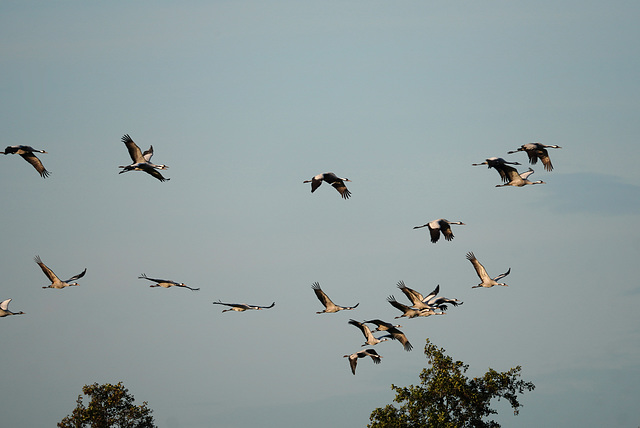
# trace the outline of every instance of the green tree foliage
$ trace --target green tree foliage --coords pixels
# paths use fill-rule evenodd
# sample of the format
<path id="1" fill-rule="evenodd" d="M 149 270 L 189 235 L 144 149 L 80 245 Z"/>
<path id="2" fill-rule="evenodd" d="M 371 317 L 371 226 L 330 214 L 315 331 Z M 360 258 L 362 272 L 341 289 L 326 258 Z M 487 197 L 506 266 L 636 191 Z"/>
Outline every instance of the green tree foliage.
<path id="1" fill-rule="evenodd" d="M 464 375 L 469 366 L 444 354 L 444 348 L 438 348 L 428 340 L 424 351 L 430 367 L 423 369 L 420 375 L 421 384 L 417 386 L 399 387 L 394 385 L 390 387 L 397 393 L 393 401 L 402 405 L 398 408 L 391 404 L 374 410 L 371 414 L 369 428 L 418 428 L 422 427 L 437 428 L 496 428 L 501 426 L 496 422 L 482 420 L 498 412 L 490 407 L 492 398 L 507 399 L 517 416 L 521 404 L 517 396 L 536 387 L 533 383 L 520 380 L 521 366 L 516 367 L 501 373 L 491 369 L 481 377 L 470 379 Z"/>
<path id="2" fill-rule="evenodd" d="M 107 384 L 100 385 L 96 383 L 83 386 L 82 391 L 90 400 L 87 407 L 83 404 L 82 395 L 77 397 L 77 405 L 72 414 L 67 416 L 56 426 L 60 428 L 109 428 L 113 427 L 124 428 L 157 428 L 151 415 L 152 410 L 147 407 L 147 401 L 139 406 L 134 404 L 134 398 L 123 385 L 121 381 L 117 385 Z"/>

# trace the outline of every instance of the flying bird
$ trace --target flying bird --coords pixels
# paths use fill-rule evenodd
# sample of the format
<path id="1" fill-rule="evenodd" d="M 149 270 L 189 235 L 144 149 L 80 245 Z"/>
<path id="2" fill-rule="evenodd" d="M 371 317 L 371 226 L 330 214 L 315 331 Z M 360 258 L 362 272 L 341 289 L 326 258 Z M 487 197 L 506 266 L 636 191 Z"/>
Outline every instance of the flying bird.
<path id="1" fill-rule="evenodd" d="M 382 336 L 379 338 L 375 338 L 372 333 L 368 326 L 365 325 L 365 324 L 352 319 L 347 322 L 351 325 L 355 326 L 361 330 L 367 341 L 361 346 L 370 345 L 375 345 L 382 342 L 386 341 L 391 337 L 390 333 L 389 335 Z"/>
<path id="2" fill-rule="evenodd" d="M 17 315 L 24 314 L 24 312 L 23 311 L 17 312 L 13 312 L 8 309 L 8 305 L 13 300 L 10 298 L 0 302 L 0 317 L 4 317 L 12 315 Z"/>
<path id="3" fill-rule="evenodd" d="M 242 312 L 248 310 L 256 310 L 269 309 L 275 306 L 275 302 L 268 306 L 260 306 L 250 305 L 242 303 L 243 304 L 229 303 L 224 303 L 220 301 L 216 302 L 213 302 L 213 304 L 218 304 L 223 305 L 231 307 L 222 311 L 222 313 L 230 311 Z"/>
<path id="4" fill-rule="evenodd" d="M 373 349 L 362 350 L 357 352 L 350 355 L 344 355 L 347 359 L 348 357 L 352 373 L 355 375 L 357 363 L 357 358 L 364 358 L 368 356 L 372 359 L 375 364 L 379 364 L 382 357 Z"/>
<path id="5" fill-rule="evenodd" d="M 504 165 L 503 169 L 509 181 L 504 184 L 499 184 L 495 186 L 498 187 L 511 186 L 518 187 L 522 187 L 526 185 L 542 184 L 546 184 L 544 181 L 540 180 L 533 182 L 527 179 L 529 176 L 535 172 L 531 168 L 527 171 L 520 173 L 514 168 L 507 165 Z"/>
<path id="6" fill-rule="evenodd" d="M 341 195 L 344 199 L 348 199 L 351 195 L 351 192 L 347 188 L 344 182 L 348 182 L 352 181 L 346 178 L 341 178 L 337 177 L 333 172 L 325 173 L 314 176 L 311 180 L 306 180 L 302 183 L 311 183 L 311 192 L 313 193 L 322 183 L 324 181 L 332 185 Z"/>
<path id="7" fill-rule="evenodd" d="M 157 283 L 149 286 L 152 287 L 159 287 L 168 288 L 174 286 L 180 287 L 187 288 L 193 291 L 197 291 L 201 288 L 192 288 L 183 283 L 179 283 L 171 280 L 157 279 L 147 277 L 143 272 L 137 279 L 146 279 Z"/>
<path id="8" fill-rule="evenodd" d="M 496 285 L 507 286 L 507 283 L 502 283 L 496 282 L 510 274 L 510 267 L 508 271 L 493 278 L 489 276 L 484 267 L 476 258 L 473 252 L 467 252 L 466 257 L 472 264 L 478 276 L 482 282 L 479 284 L 472 287 L 473 288 L 480 288 L 478 287 L 490 288 Z"/>
<path id="9" fill-rule="evenodd" d="M 41 288 L 51 288 L 60 289 L 71 286 L 78 286 L 79 284 L 75 282 L 71 282 L 82 278 L 85 274 L 87 269 L 85 268 L 82 272 L 78 274 L 73 276 L 65 281 L 61 281 L 52 270 L 48 267 L 41 261 L 40 257 L 36 255 L 34 259 L 35 261 L 40 267 L 49 280 L 52 282 L 49 286 L 44 286 Z"/>
<path id="10" fill-rule="evenodd" d="M 151 175 L 162 182 L 163 182 L 171 179 L 165 177 L 157 170 L 159 169 L 164 170 L 170 168 L 165 165 L 157 165 L 150 162 L 151 158 L 153 155 L 153 149 L 152 145 L 148 150 L 143 153 L 141 150 L 128 134 L 125 134 L 121 140 L 126 146 L 133 163 L 126 166 L 118 166 L 123 169 L 119 174 L 130 171 L 143 171 Z"/>
<path id="11" fill-rule="evenodd" d="M 526 152 L 529 158 L 530 163 L 533 165 L 537 164 L 538 158 L 542 163 L 546 171 L 553 171 L 553 166 L 549 157 L 548 153 L 547 148 L 551 148 L 558 149 L 562 147 L 555 145 L 546 145 L 539 143 L 535 142 L 525 144 L 516 150 L 507 152 L 509 154 L 518 153 L 516 152 L 522 151 Z"/>
<path id="12" fill-rule="evenodd" d="M 363 323 L 372 323 L 377 325 L 377 328 L 372 332 L 381 331 L 386 331 L 389 335 L 381 337 L 391 337 L 391 339 L 399 341 L 404 347 L 405 351 L 411 351 L 413 347 L 403 332 L 398 329 L 402 326 L 392 324 L 378 319 L 373 320 L 365 321 Z"/>
<path id="13" fill-rule="evenodd" d="M 472 166 L 477 166 L 486 165 L 490 168 L 494 168 L 499 174 L 503 181 L 504 182 L 508 181 L 508 178 L 504 168 L 505 164 L 518 165 L 522 165 L 517 162 L 509 162 L 502 158 L 498 157 L 492 157 L 488 158 L 483 161 L 485 162 L 472 164 Z"/>
<path id="14" fill-rule="evenodd" d="M 443 312 L 435 312 L 435 310 L 431 308 L 417 309 L 403 304 L 397 301 L 394 296 L 390 296 L 386 299 L 391 305 L 403 312 L 403 314 L 394 318 L 396 319 L 404 317 L 410 318 L 419 317 L 427 317 L 433 315 L 443 315 L 447 313 Z"/>
<path id="15" fill-rule="evenodd" d="M 1 153 L 6 155 L 9 154 L 18 154 L 35 168 L 41 176 L 43 178 L 50 176 L 50 172 L 46 170 L 39 158 L 34 154 L 34 152 L 47 154 L 47 152 L 43 150 L 37 150 L 29 146 L 21 145 L 16 145 L 14 146 L 9 146 L 5 148 L 4 152 L 0 152 Z"/>
<path id="16" fill-rule="evenodd" d="M 353 306 L 349 306 L 345 307 L 334 304 L 331 300 L 321 288 L 319 283 L 317 281 L 311 286 L 320 302 L 325 306 L 325 310 L 317 312 L 317 314 L 326 313 L 334 313 L 343 310 L 352 310 L 358 307 L 359 303 Z"/>
<path id="17" fill-rule="evenodd" d="M 451 221 L 441 218 L 440 219 L 434 220 L 424 225 L 420 226 L 416 226 L 412 229 L 417 229 L 425 227 L 428 227 L 430 234 L 432 243 L 435 243 L 439 240 L 441 231 L 447 241 L 451 241 L 454 237 L 450 227 L 450 224 L 465 225 L 465 223 L 457 221 Z"/>

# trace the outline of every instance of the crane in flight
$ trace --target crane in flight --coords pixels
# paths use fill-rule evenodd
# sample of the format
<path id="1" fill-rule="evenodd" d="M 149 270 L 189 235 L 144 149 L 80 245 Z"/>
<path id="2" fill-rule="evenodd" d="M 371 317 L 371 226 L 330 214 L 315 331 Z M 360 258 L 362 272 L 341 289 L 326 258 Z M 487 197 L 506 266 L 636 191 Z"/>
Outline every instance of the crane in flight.
<path id="1" fill-rule="evenodd" d="M 468 252 L 466 255 L 467 260 L 471 262 L 478 276 L 482 282 L 479 284 L 472 287 L 473 288 L 480 288 L 478 287 L 490 288 L 496 285 L 507 286 L 507 283 L 500 283 L 496 281 L 498 281 L 506 276 L 511 272 L 509 267 L 508 271 L 493 278 L 490 277 L 487 272 L 483 265 L 477 260 L 473 252 Z"/>
<path id="2" fill-rule="evenodd" d="M 365 358 L 369 355 L 375 364 L 379 364 L 381 361 L 382 356 L 381 356 L 373 349 L 365 349 L 352 354 L 342 356 L 349 359 L 349 362 L 352 373 L 355 375 L 357 363 L 358 358 Z"/>
<path id="3" fill-rule="evenodd" d="M 311 191 L 312 193 L 321 185 L 323 181 L 330 184 L 341 194 L 342 198 L 347 199 L 351 196 L 351 192 L 346 188 L 345 182 L 348 182 L 352 181 L 346 178 L 341 178 L 337 176 L 333 172 L 329 172 L 316 175 L 310 180 L 306 180 L 302 183 L 311 183 Z"/>
<path id="4" fill-rule="evenodd" d="M 316 312 L 317 314 L 328 313 L 334 313 L 343 310 L 352 310 L 358 307 L 359 303 L 353 306 L 349 306 L 345 307 L 334 304 L 330 298 L 327 295 L 321 288 L 319 283 L 316 282 L 311 286 L 320 302 L 326 307 L 323 311 Z"/>
<path id="5" fill-rule="evenodd" d="M 522 146 L 515 150 L 507 152 L 509 154 L 518 153 L 516 152 L 522 151 L 526 152 L 529 158 L 530 164 L 535 165 L 539 159 L 541 161 L 546 171 L 553 171 L 553 166 L 549 157 L 547 148 L 551 148 L 558 149 L 562 147 L 555 145 L 546 145 L 536 142 L 532 143 L 523 144 Z"/>
<path id="6" fill-rule="evenodd" d="M 229 311 L 243 312 L 247 310 L 256 310 L 269 309 L 275 306 L 275 302 L 268 306 L 262 306 L 250 305 L 243 303 L 240 304 L 236 303 L 224 303 L 219 301 L 212 303 L 231 307 L 228 309 L 223 309 L 222 313 Z"/>
<path id="7" fill-rule="evenodd" d="M 430 234 L 432 243 L 436 243 L 440 238 L 440 234 L 442 233 L 447 241 L 451 241 L 454 237 L 450 225 L 452 224 L 461 225 L 465 225 L 465 223 L 458 221 L 450 221 L 446 219 L 441 218 L 432 221 L 428 223 L 421 226 L 416 226 L 412 229 L 417 229 L 425 227 L 428 227 Z"/>
<path id="8" fill-rule="evenodd" d="M 47 154 L 47 152 L 43 150 L 37 150 L 30 146 L 21 145 L 7 146 L 4 151 L 0 153 L 1 154 L 18 154 L 25 160 L 33 166 L 42 178 L 47 178 L 50 174 L 43 165 L 39 158 L 33 152 Z"/>
<path id="9" fill-rule="evenodd" d="M 192 288 L 183 283 L 179 283 L 171 280 L 159 279 L 149 278 L 143 273 L 137 279 L 146 279 L 157 283 L 149 286 L 152 287 L 159 287 L 168 288 L 173 286 L 186 288 L 191 290 L 196 291 L 200 290 L 200 288 Z"/>
<path id="10" fill-rule="evenodd" d="M 80 285 L 76 282 L 71 282 L 77 280 L 83 277 L 86 273 L 86 267 L 82 272 L 78 274 L 73 276 L 65 281 L 61 281 L 55 273 L 41 261 L 40 257 L 37 254 L 34 259 L 35 261 L 40 267 L 45 275 L 52 283 L 48 286 L 44 286 L 41 288 L 51 288 L 60 289 L 71 286 L 76 286 Z"/>
<path id="11" fill-rule="evenodd" d="M 153 155 L 153 146 L 149 146 L 151 147 L 143 153 L 139 147 L 131 138 L 127 133 L 121 139 L 126 146 L 133 163 L 126 166 L 118 166 L 123 169 L 119 174 L 120 174 L 130 171 L 142 171 L 147 173 L 162 182 L 166 181 L 170 179 L 164 177 L 158 170 L 164 170 L 170 168 L 166 165 L 158 165 L 151 163 L 151 158 Z"/>
<path id="12" fill-rule="evenodd" d="M 17 312 L 13 312 L 8 309 L 8 305 L 13 300 L 10 298 L 0 302 L 0 317 L 4 317 L 12 315 L 20 315 L 25 313 L 23 311 Z"/>

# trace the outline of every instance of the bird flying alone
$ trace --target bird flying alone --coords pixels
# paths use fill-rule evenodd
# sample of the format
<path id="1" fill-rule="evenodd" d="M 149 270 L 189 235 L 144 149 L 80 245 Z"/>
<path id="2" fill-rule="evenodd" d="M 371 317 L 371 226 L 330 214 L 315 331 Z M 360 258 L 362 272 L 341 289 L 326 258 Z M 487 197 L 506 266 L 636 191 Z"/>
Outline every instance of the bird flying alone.
<path id="1" fill-rule="evenodd" d="M 465 223 L 458 221 L 451 221 L 441 218 L 440 219 L 434 220 L 426 224 L 421 226 L 416 226 L 412 229 L 420 229 L 418 228 L 428 227 L 430 234 L 432 243 L 436 243 L 440 238 L 441 231 L 447 241 L 451 241 L 454 237 L 450 225 L 454 224 L 459 225 L 465 225 Z"/>
<path id="2" fill-rule="evenodd" d="M 33 152 L 47 154 L 47 152 L 43 150 L 37 150 L 29 146 L 21 145 L 16 145 L 14 146 L 9 146 L 5 148 L 4 152 L 0 152 L 2 154 L 18 154 L 35 168 L 42 178 L 47 178 L 50 174 L 50 172 L 46 170 L 39 158 Z"/>
<path id="3" fill-rule="evenodd" d="M 43 272 L 52 283 L 48 286 L 44 286 L 41 288 L 51 288 L 60 289 L 71 286 L 78 286 L 79 284 L 75 282 L 71 282 L 82 278 L 86 273 L 87 269 L 85 268 L 82 272 L 78 274 L 73 276 L 65 281 L 61 281 L 52 270 L 48 267 L 41 261 L 40 257 L 36 255 L 34 259 L 37 264 L 39 265 Z"/>
<path id="4" fill-rule="evenodd" d="M 537 142 L 524 144 L 516 150 L 507 152 L 509 154 L 518 153 L 516 152 L 522 151 L 526 152 L 529 158 L 530 164 L 535 165 L 539 159 L 541 161 L 546 171 L 553 171 L 553 166 L 549 157 L 548 153 L 547 148 L 551 148 L 558 149 L 562 147 L 555 145 L 545 145 Z"/>
<path id="5" fill-rule="evenodd" d="M 164 170 L 170 168 L 165 165 L 158 165 L 151 163 L 151 158 L 153 155 L 153 146 L 143 153 L 139 147 L 131 138 L 127 133 L 121 139 L 126 146 L 133 163 L 126 166 L 118 166 L 123 169 L 119 174 L 130 171 L 144 171 L 152 176 L 162 182 L 170 180 L 169 178 L 165 178 L 158 170 Z"/>
<path id="6" fill-rule="evenodd" d="M 12 315 L 20 315 L 25 313 L 21 311 L 19 312 L 13 312 L 8 309 L 8 305 L 13 300 L 10 298 L 0 302 L 0 317 L 4 317 Z"/>
<path id="7" fill-rule="evenodd" d="M 250 305 L 242 303 L 243 304 L 229 303 L 224 303 L 220 301 L 212 303 L 215 304 L 223 305 L 231 307 L 222 311 L 222 313 L 229 311 L 243 312 L 247 310 L 256 310 L 269 309 L 275 306 L 275 302 L 268 306 L 260 306 Z"/>
<path id="8" fill-rule="evenodd" d="M 173 286 L 186 288 L 191 290 L 196 291 L 200 290 L 200 288 L 192 288 L 188 286 L 183 283 L 179 283 L 171 280 L 157 279 L 147 277 L 143 272 L 137 279 L 146 279 L 157 283 L 149 286 L 152 287 L 159 287 L 168 288 Z"/>
<path id="9" fill-rule="evenodd" d="M 498 281 L 506 276 L 511 272 L 509 267 L 508 271 L 493 278 L 489 276 L 484 267 L 476 258 L 473 252 L 468 252 L 466 255 L 467 260 L 471 262 L 478 276 L 482 282 L 479 284 L 472 287 L 473 288 L 480 288 L 478 287 L 490 288 L 496 285 L 507 286 L 507 283 L 500 283 L 496 281 Z"/>
<path id="10" fill-rule="evenodd" d="M 317 314 L 328 313 L 334 313 L 343 310 L 352 310 L 358 307 L 359 303 L 353 306 L 344 307 L 334 304 L 324 291 L 321 288 L 319 283 L 317 281 L 311 286 L 320 302 L 325 306 L 325 310 L 317 312 Z"/>
<path id="11" fill-rule="evenodd" d="M 369 355 L 375 364 L 379 364 L 381 361 L 382 356 L 381 356 L 373 349 L 365 349 L 352 354 L 342 356 L 349 359 L 350 367 L 354 376 L 356 373 L 357 360 L 360 358 L 365 358 Z"/>
<path id="12" fill-rule="evenodd" d="M 341 178 L 337 177 L 334 173 L 330 172 L 316 175 L 310 180 L 306 180 L 302 183 L 311 183 L 311 192 L 313 193 L 322 183 L 324 181 L 330 184 L 341 194 L 342 198 L 347 199 L 351 196 L 351 192 L 346 188 L 345 182 L 349 182 L 352 181 L 346 178 Z"/>

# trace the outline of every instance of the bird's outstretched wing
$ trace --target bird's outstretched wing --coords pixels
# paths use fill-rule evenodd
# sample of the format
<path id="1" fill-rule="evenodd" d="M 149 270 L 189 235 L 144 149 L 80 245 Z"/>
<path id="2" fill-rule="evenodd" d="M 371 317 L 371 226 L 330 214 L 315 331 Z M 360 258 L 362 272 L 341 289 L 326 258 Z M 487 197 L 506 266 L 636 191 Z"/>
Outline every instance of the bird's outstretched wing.
<path id="1" fill-rule="evenodd" d="M 121 139 L 126 146 L 133 163 L 137 163 L 146 162 L 146 161 L 140 149 L 137 145 L 131 138 L 127 133 Z"/>
<path id="2" fill-rule="evenodd" d="M 351 195 L 351 193 L 347 188 L 343 181 L 342 180 L 338 180 L 334 182 L 333 181 L 332 185 L 341 195 L 343 199 L 349 199 Z"/>
<path id="3" fill-rule="evenodd" d="M 149 174 L 160 181 L 163 182 L 170 180 L 170 178 L 166 178 L 157 170 L 150 165 L 146 164 L 142 164 L 141 169 L 145 172 Z"/>
<path id="4" fill-rule="evenodd" d="M 393 306 L 398 309 L 402 311 L 406 311 L 406 310 L 410 309 L 410 307 L 401 303 L 396 300 L 394 296 L 389 296 L 387 299 L 388 302 Z"/>
<path id="5" fill-rule="evenodd" d="M 269 309 L 274 307 L 275 306 L 275 302 L 274 301 L 271 305 L 267 306 L 254 306 L 255 308 L 264 309 Z"/>
<path id="6" fill-rule="evenodd" d="M 173 282 L 171 281 L 167 281 L 163 279 L 156 279 L 148 277 L 145 273 L 142 273 L 141 276 L 138 277 L 138 279 L 146 279 L 157 283 L 166 282 Z"/>
<path id="7" fill-rule="evenodd" d="M 47 178 L 51 173 L 45 168 L 40 160 L 36 155 L 31 152 L 27 152 L 25 153 L 21 153 L 21 157 L 31 164 L 35 168 L 42 178 Z"/>
<path id="8" fill-rule="evenodd" d="M 424 298 L 421 293 L 418 292 L 410 288 L 405 285 L 404 281 L 399 281 L 397 285 L 397 286 L 411 301 L 414 305 L 419 304 L 423 302 Z"/>
<path id="9" fill-rule="evenodd" d="M 412 344 L 410 343 L 405 334 L 401 331 L 394 327 L 388 328 L 388 332 L 391 338 L 400 342 L 403 346 L 406 352 L 407 351 L 411 351 L 413 348 Z"/>
<path id="10" fill-rule="evenodd" d="M 327 295 L 321 288 L 319 283 L 317 282 L 316 282 L 312 284 L 312 290 L 313 288 L 315 294 L 321 303 L 327 308 L 336 306 Z"/>
<path id="11" fill-rule="evenodd" d="M 153 155 L 153 146 L 151 145 L 149 149 L 142 153 L 142 156 L 145 162 L 150 162 L 151 159 Z"/>
<path id="12" fill-rule="evenodd" d="M 43 263 L 38 255 L 36 255 L 34 259 L 35 261 L 40 267 L 49 280 L 53 282 L 59 281 L 59 279 L 54 272 Z"/>
<path id="13" fill-rule="evenodd" d="M 511 270 L 509 267 L 508 271 L 493 278 L 494 281 L 497 281 L 505 277 L 510 274 L 510 270 Z"/>
<path id="14" fill-rule="evenodd" d="M 474 252 L 468 252 L 466 256 L 466 257 L 472 264 L 479 278 L 484 282 L 485 282 L 491 279 L 490 278 L 485 269 L 483 265 L 478 261 L 473 253 Z"/>
<path id="15" fill-rule="evenodd" d="M 87 269 L 85 268 L 82 272 L 78 274 L 73 276 L 65 281 L 65 282 L 69 282 L 80 279 L 81 278 L 86 274 Z"/>

